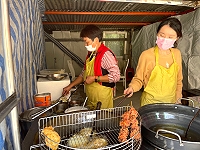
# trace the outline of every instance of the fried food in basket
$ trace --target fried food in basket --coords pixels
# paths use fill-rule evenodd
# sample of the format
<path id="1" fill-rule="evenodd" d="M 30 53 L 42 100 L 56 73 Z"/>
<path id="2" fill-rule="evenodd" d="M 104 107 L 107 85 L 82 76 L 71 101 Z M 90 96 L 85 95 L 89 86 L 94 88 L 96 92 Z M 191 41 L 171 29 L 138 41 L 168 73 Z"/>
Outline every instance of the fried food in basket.
<path id="1" fill-rule="evenodd" d="M 51 126 L 47 127 L 45 127 L 42 131 L 42 132 L 45 136 L 45 142 L 47 146 L 53 150 L 57 150 L 59 144 L 61 139 L 59 135 L 55 130 L 54 132 L 54 128 Z"/>
<path id="2" fill-rule="evenodd" d="M 96 133 L 92 133 L 94 134 L 92 139 L 91 141 L 89 140 L 92 129 L 93 128 L 86 128 L 82 129 L 77 133 L 73 135 L 73 136 L 69 138 L 68 142 L 68 146 L 70 147 L 84 149 L 94 149 L 101 148 L 108 145 L 108 143 L 106 139 L 106 138 L 98 136 L 97 135 Z"/>
<path id="3" fill-rule="evenodd" d="M 75 134 L 69 139 L 68 144 L 68 146 L 71 147 L 76 148 L 80 148 L 80 147 L 85 145 L 89 142 L 88 141 L 87 137 L 80 134 Z"/>
<path id="4" fill-rule="evenodd" d="M 81 148 L 88 149 L 96 149 L 104 147 L 108 145 L 108 143 L 106 139 L 107 138 L 101 137 L 95 136 L 97 137 L 93 137 L 92 141 L 89 142 L 89 144 L 88 142 L 86 146 L 85 146 Z"/>
<path id="5" fill-rule="evenodd" d="M 127 140 L 128 136 L 130 136 L 130 138 L 134 138 L 136 140 L 140 140 L 141 138 L 140 130 L 139 125 L 139 123 L 137 119 L 138 116 L 138 112 L 132 107 L 131 106 L 130 110 L 126 111 L 122 116 L 122 120 L 120 122 L 120 127 L 121 127 L 118 138 L 120 142 L 123 142 Z M 130 128 L 130 133 L 129 131 Z"/>
<path id="6" fill-rule="evenodd" d="M 79 133 L 82 135 L 87 136 L 89 136 L 91 134 L 92 130 L 92 128 L 83 128 L 85 129 L 81 129 Z"/>
<path id="7" fill-rule="evenodd" d="M 80 133 L 74 134 L 70 139 L 69 137 L 68 144 L 69 146 L 75 148 L 80 148 L 81 146 L 85 146 L 89 141 L 89 137 L 91 133 L 92 129 L 93 128 L 86 128 L 82 129 L 78 132 Z"/>

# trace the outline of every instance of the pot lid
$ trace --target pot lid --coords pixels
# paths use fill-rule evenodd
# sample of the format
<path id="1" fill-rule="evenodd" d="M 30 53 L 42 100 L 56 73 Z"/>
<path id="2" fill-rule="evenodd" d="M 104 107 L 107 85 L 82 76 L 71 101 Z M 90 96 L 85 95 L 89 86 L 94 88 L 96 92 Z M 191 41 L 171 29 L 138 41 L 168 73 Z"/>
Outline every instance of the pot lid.
<path id="1" fill-rule="evenodd" d="M 20 118 L 19 119 L 23 121 L 33 122 L 31 121 L 33 121 L 31 115 L 40 111 L 46 108 L 47 107 L 35 107 L 30 109 L 29 109 L 20 114 Z M 48 116 L 52 114 L 52 111 L 47 111 L 47 112 L 41 115 L 42 116 Z"/>
<path id="2" fill-rule="evenodd" d="M 65 110 L 65 113 L 69 113 L 78 111 L 82 111 L 83 109 L 83 111 L 88 110 L 88 108 L 81 106 L 73 106 L 75 107 L 71 107 Z"/>

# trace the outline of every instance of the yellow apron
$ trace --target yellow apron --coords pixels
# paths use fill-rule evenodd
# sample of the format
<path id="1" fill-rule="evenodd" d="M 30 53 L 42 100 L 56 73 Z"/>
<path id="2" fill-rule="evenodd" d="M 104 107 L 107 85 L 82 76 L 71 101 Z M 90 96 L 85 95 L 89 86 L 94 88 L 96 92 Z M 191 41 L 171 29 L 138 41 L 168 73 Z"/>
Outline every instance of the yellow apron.
<path id="1" fill-rule="evenodd" d="M 112 88 L 110 87 L 103 86 L 96 82 L 91 83 L 93 84 L 85 84 L 85 91 L 88 98 L 87 102 L 87 106 L 92 110 L 94 110 L 96 107 L 98 101 L 102 102 L 101 109 L 109 108 L 113 108 L 113 95 Z M 95 55 L 90 62 L 90 58 L 89 57 L 86 61 L 86 66 L 84 74 L 84 80 L 85 80 L 87 76 L 94 76 L 94 67 Z"/>
<path id="2" fill-rule="evenodd" d="M 176 101 L 176 93 L 177 81 L 178 65 L 175 60 L 173 52 L 171 52 L 174 63 L 168 68 L 162 67 L 164 66 L 159 65 L 159 59 L 158 48 L 156 45 L 155 50 L 156 60 L 156 64 L 150 76 L 150 78 L 144 90 L 141 97 L 141 106 L 154 103 L 175 103 Z"/>

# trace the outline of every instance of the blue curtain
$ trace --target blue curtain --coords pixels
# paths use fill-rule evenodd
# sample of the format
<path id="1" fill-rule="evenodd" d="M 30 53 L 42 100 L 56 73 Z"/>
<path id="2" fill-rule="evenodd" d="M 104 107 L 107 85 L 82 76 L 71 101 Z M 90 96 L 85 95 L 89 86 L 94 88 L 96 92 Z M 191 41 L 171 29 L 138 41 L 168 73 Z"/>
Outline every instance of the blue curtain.
<path id="1" fill-rule="evenodd" d="M 42 22 L 41 17 L 45 9 L 43 0 L 9 0 L 10 29 L 11 37 L 13 62 L 14 68 L 15 90 L 18 98 L 21 98 L 22 100 L 18 106 L 18 112 L 19 114 L 24 111 L 34 106 L 33 99 L 33 95 L 37 94 L 36 89 L 36 73 L 45 67 L 44 41 L 44 34 Z M 13 150 L 13 141 L 14 137 L 12 135 L 10 127 L 12 123 L 8 115 L 0 124 L 0 150 Z M 5 70 L 4 57 L 2 50 L 0 48 L 0 103 L 7 99 L 8 91 L 8 86 L 5 79 L 6 78 L 4 70 Z"/>

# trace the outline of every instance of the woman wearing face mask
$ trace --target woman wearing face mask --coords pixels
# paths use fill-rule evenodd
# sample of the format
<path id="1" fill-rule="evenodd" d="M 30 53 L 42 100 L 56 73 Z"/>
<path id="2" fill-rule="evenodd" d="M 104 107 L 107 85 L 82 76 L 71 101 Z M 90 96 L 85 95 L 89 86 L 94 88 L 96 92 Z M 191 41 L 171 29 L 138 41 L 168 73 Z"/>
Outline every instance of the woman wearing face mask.
<path id="1" fill-rule="evenodd" d="M 136 69 L 136 73 L 131 82 L 128 88 L 124 90 L 124 94 L 130 94 L 129 97 L 133 96 L 133 93 L 139 91 L 143 85 L 144 89 L 141 98 L 141 106 L 154 103 L 179 103 L 178 99 L 182 97 L 182 60 L 180 51 L 176 47 L 177 43 L 176 42 L 182 35 L 182 29 L 180 21 L 176 18 L 168 18 L 160 23 L 157 30 L 157 35 L 156 46 L 147 50 L 143 51 L 139 59 L 138 64 Z"/>
<path id="2" fill-rule="evenodd" d="M 96 26 L 94 25 L 88 25 L 81 31 L 80 36 L 84 40 L 85 44 L 85 48 L 87 49 L 88 53 L 82 73 L 69 85 L 63 89 L 63 93 L 68 93 L 72 87 L 81 83 L 84 82 L 85 86 L 85 91 L 88 98 L 87 102 L 87 106 L 92 110 L 96 108 L 96 105 L 99 100 L 102 103 L 101 108 L 112 108 L 113 106 L 113 86 L 114 88 L 116 82 L 120 80 L 120 73 L 116 58 L 113 52 L 102 43 L 103 32 Z"/>

